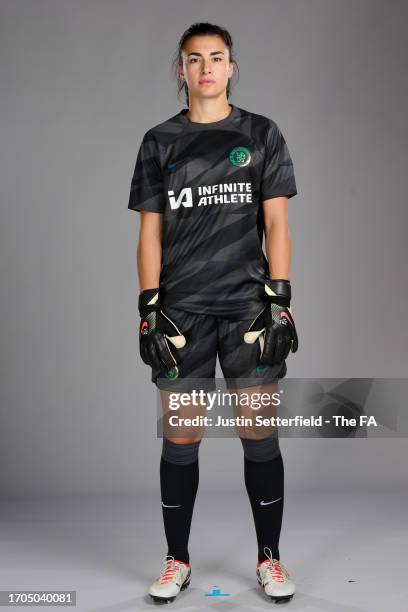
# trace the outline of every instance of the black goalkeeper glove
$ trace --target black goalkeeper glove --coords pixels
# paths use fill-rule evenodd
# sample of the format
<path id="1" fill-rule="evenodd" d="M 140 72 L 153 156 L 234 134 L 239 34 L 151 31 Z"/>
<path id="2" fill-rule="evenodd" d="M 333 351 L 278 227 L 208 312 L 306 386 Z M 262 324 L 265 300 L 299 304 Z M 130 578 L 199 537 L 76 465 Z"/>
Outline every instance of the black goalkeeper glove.
<path id="1" fill-rule="evenodd" d="M 292 313 L 290 308 L 291 292 L 291 288 L 290 281 L 285 279 L 273 279 L 267 278 L 265 285 L 265 291 L 269 302 L 256 317 L 244 335 L 244 341 L 249 344 L 253 344 L 264 333 L 264 341 L 263 348 L 260 359 L 260 363 L 270 365 L 275 365 L 286 359 L 290 351 L 294 353 L 298 350 L 298 338 Z"/>
<path id="2" fill-rule="evenodd" d="M 178 376 L 177 360 L 174 349 L 169 346 L 169 340 L 176 349 L 184 347 L 186 343 L 185 337 L 182 333 L 165 313 L 161 308 L 159 298 L 159 288 L 143 290 L 139 296 L 139 311 L 141 319 L 139 330 L 139 336 L 140 354 L 143 362 L 157 369 L 171 372 L 173 378 Z"/>

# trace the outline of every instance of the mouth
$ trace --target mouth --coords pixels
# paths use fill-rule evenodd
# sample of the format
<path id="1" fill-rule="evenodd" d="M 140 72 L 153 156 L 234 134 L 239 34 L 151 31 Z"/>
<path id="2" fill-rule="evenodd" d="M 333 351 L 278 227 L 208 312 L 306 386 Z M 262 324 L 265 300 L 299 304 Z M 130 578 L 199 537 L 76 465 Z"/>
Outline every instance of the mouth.
<path id="1" fill-rule="evenodd" d="M 213 80 L 206 80 L 208 79 L 199 81 L 199 84 L 212 84 L 216 82 Z"/>

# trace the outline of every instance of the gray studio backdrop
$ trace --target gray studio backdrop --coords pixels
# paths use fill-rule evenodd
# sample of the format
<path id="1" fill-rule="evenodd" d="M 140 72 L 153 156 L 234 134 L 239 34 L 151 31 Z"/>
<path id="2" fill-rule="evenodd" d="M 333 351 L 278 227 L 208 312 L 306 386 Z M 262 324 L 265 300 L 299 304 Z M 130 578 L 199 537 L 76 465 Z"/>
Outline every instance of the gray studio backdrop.
<path id="1" fill-rule="evenodd" d="M 300 351 L 288 359 L 288 377 L 407 377 L 407 215 L 406 194 L 407 148 L 406 3 L 393 0 L 264 0 L 180 1 L 95 0 L 67 2 L 60 0 L 1 0 L 0 45 L 1 77 L 1 312 L 1 375 L 0 483 L 3 499 L 86 493 L 132 492 L 157 488 L 161 441 L 156 438 L 156 391 L 138 352 L 138 288 L 135 259 L 139 214 L 127 210 L 129 187 L 140 140 L 147 129 L 176 113 L 182 107 L 170 76 L 170 58 L 181 34 L 193 21 L 208 20 L 225 25 L 233 34 L 241 76 L 231 100 L 240 107 L 272 117 L 283 131 L 293 157 L 299 194 L 290 201 L 290 224 L 293 241 L 293 307 L 300 339 Z M 406 440 L 352 440 L 284 439 L 281 444 L 286 470 L 286 486 L 305 489 L 406 486 L 406 449 Z M 201 487 L 242 488 L 242 449 L 238 440 L 206 439 L 201 447 Z"/>

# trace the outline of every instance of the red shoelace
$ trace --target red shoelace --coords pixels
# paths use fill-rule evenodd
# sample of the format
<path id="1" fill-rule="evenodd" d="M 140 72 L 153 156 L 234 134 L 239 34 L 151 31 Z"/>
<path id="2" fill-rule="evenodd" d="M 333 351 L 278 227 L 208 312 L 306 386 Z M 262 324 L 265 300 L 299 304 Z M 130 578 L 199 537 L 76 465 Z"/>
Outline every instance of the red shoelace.
<path id="1" fill-rule="evenodd" d="M 173 579 L 174 575 L 180 568 L 179 562 L 172 559 L 168 559 L 165 566 L 162 571 L 161 575 L 157 579 L 161 584 L 169 582 Z"/>
<path id="2" fill-rule="evenodd" d="M 272 579 L 278 582 L 284 582 L 285 578 L 284 571 L 279 561 L 275 559 L 271 560 L 269 559 L 264 561 L 261 565 L 266 564 L 269 571 L 272 577 Z"/>

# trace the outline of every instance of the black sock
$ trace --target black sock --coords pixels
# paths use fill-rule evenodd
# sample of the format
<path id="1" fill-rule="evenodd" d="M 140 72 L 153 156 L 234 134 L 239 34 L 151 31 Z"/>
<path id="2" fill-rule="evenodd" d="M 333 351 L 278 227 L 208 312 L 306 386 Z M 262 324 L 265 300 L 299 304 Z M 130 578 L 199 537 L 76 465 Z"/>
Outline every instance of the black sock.
<path id="1" fill-rule="evenodd" d="M 199 481 L 199 461 L 185 465 L 179 465 L 166 461 L 162 456 L 160 464 L 160 478 L 164 526 L 168 548 L 167 554 L 185 563 L 189 563 L 188 543 L 195 499 Z"/>
<path id="2" fill-rule="evenodd" d="M 273 459 L 263 462 L 254 462 L 244 457 L 244 473 L 245 483 L 253 513 L 258 544 L 258 562 L 264 561 L 267 557 L 264 552 L 264 547 L 270 548 L 273 558 L 279 560 L 279 540 L 282 522 L 284 498 L 284 471 L 282 455 L 280 454 Z"/>

